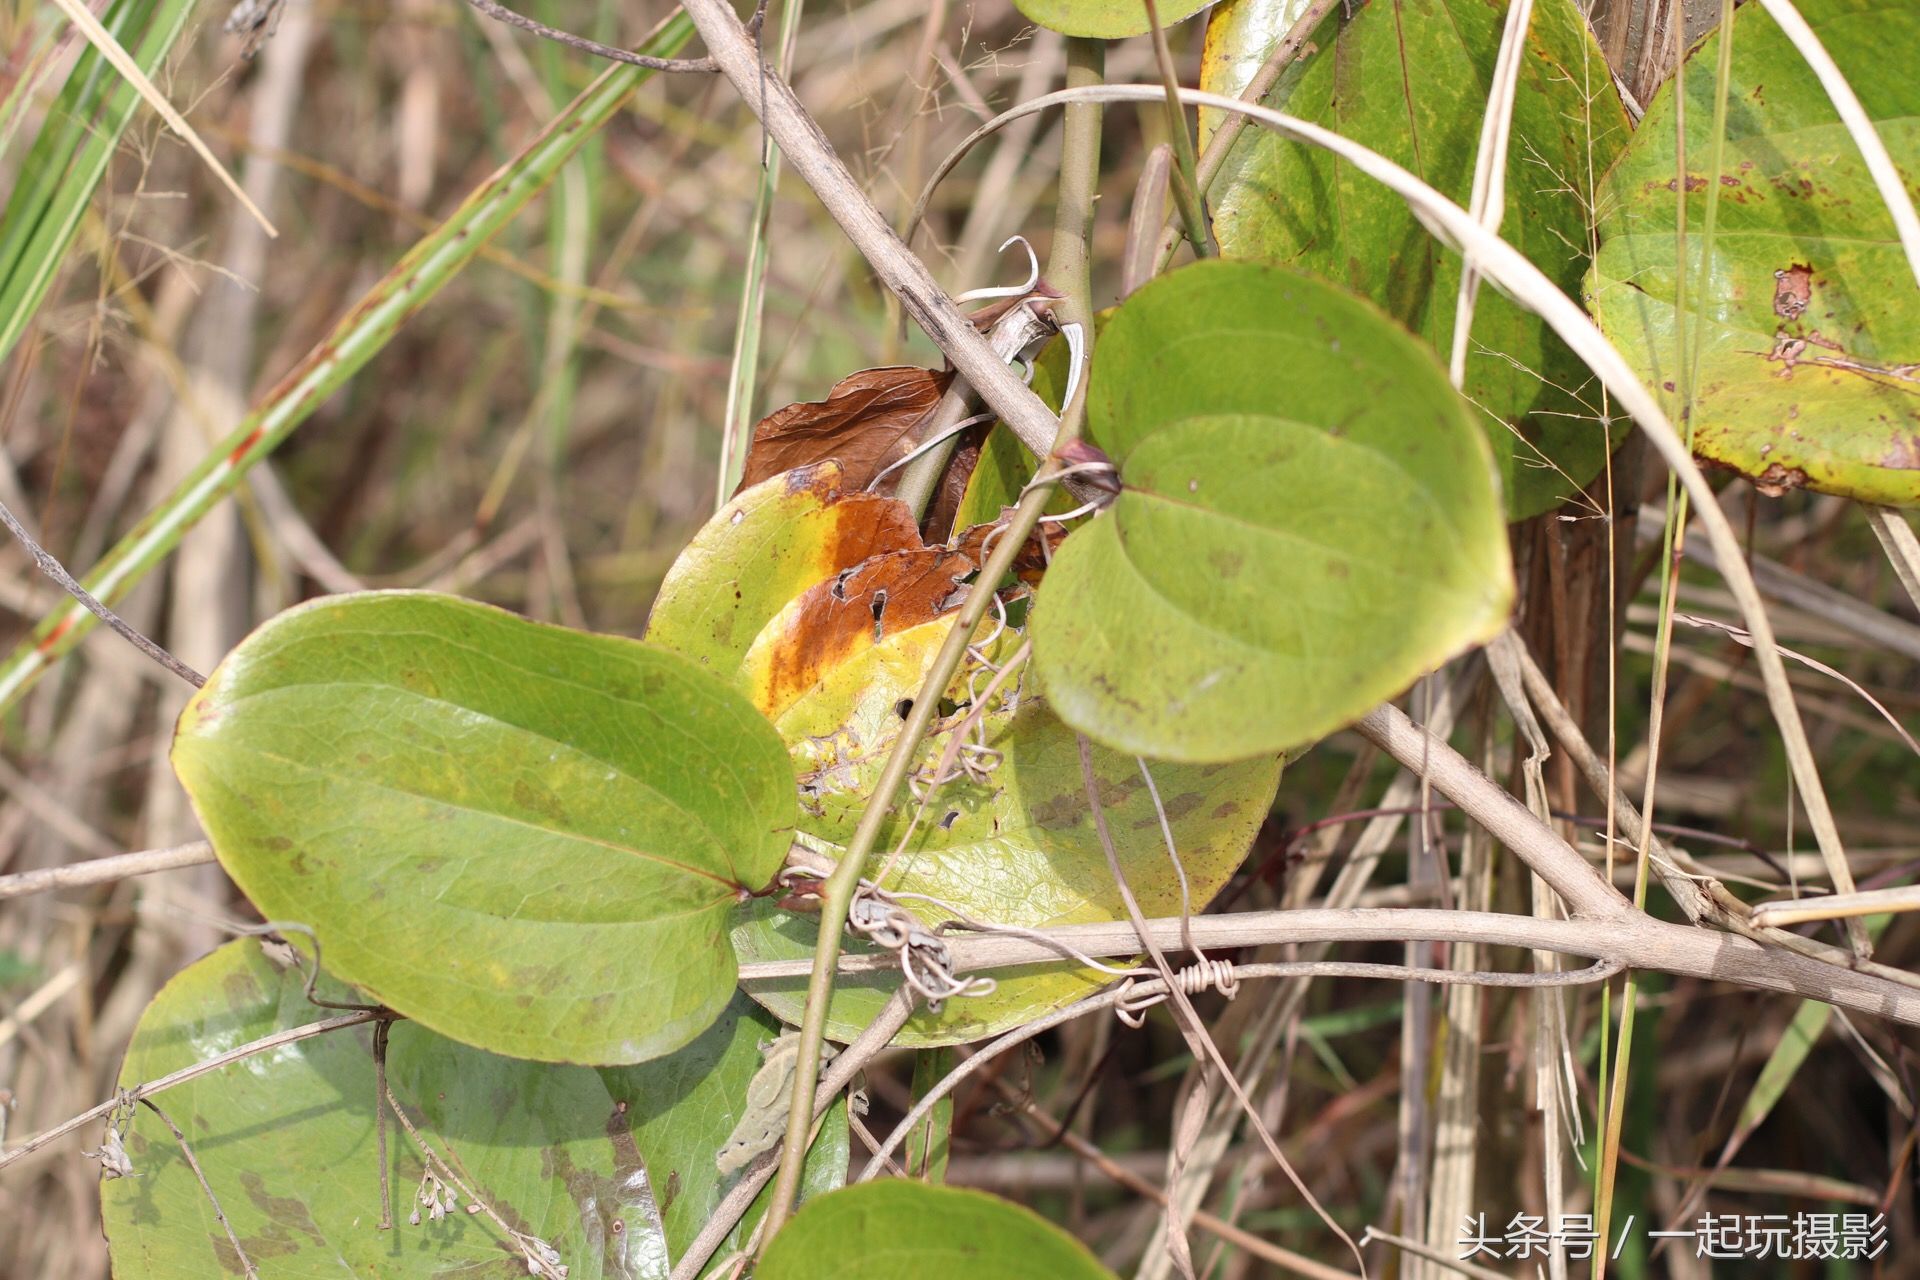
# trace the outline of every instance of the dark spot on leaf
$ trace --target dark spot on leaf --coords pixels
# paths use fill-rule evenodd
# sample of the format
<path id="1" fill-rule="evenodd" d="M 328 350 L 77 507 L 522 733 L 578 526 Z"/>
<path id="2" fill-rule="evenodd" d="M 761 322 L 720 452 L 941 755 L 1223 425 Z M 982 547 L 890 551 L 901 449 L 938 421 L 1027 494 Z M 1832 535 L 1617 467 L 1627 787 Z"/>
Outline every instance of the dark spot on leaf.
<path id="1" fill-rule="evenodd" d="M 913 709 L 914 703 L 911 698 L 903 698 L 896 704 L 894 709 L 897 716 L 903 720 L 907 719 Z"/>
<path id="2" fill-rule="evenodd" d="M 1808 479 L 1807 473 L 1802 468 L 1792 467 L 1774 462 L 1753 478 L 1754 486 L 1767 496 L 1778 497 L 1789 491 L 1804 487 Z"/>
<path id="3" fill-rule="evenodd" d="M 1891 469 L 1906 470 L 1920 469 L 1920 436 L 1908 435 L 1896 435 L 1890 448 L 1881 460 L 1881 465 Z"/>
<path id="4" fill-rule="evenodd" d="M 515 807 L 539 814 L 559 824 L 566 824 L 567 817 L 556 795 L 551 790 L 536 786 L 525 779 L 517 779 L 512 788 L 512 796 Z"/>
<path id="5" fill-rule="evenodd" d="M 1055 829 L 1075 826 L 1087 811 L 1084 797 L 1077 792 L 1066 792 L 1054 796 L 1032 807 L 1030 812 L 1034 825 L 1042 828 Z"/>
<path id="6" fill-rule="evenodd" d="M 1775 286 L 1772 305 L 1775 314 L 1784 320 L 1797 320 L 1807 309 L 1810 301 L 1813 269 L 1809 264 L 1794 263 L 1774 272 Z"/>
<path id="7" fill-rule="evenodd" d="M 1197 809 L 1203 798 L 1199 792 L 1187 792 L 1163 798 L 1163 807 L 1170 821 L 1177 821 Z"/>
<path id="8" fill-rule="evenodd" d="M 296 1197 L 274 1196 L 268 1193 L 261 1175 L 254 1170 L 243 1170 L 238 1177 L 249 1200 L 259 1212 L 273 1222 L 306 1235 L 313 1244 L 324 1247 L 327 1241 L 313 1219 L 304 1201 Z"/>
<path id="9" fill-rule="evenodd" d="M 261 1003 L 264 993 L 253 975 L 245 972 L 233 971 L 223 976 L 222 987 L 230 1007 L 237 1009 L 249 1009 Z"/>

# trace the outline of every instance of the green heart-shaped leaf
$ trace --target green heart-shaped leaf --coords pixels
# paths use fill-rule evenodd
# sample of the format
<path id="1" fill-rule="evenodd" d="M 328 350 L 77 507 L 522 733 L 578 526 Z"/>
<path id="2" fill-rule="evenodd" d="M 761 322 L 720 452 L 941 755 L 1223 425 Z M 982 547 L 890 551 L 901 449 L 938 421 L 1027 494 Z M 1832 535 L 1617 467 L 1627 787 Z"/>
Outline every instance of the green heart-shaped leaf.
<path id="1" fill-rule="evenodd" d="M 1747 475 L 1769 493 L 1804 487 L 1888 505 L 1920 505 L 1920 296 L 1894 226 L 1854 144 L 1812 72 L 1764 10 L 1748 5 L 1735 17 L 1726 137 L 1720 173 L 1710 174 L 1718 34 L 1697 48 L 1686 76 L 1687 258 L 1684 292 L 1677 290 L 1675 103 L 1670 80 L 1660 91 L 1608 181 L 1600 248 L 1588 281 L 1590 305 L 1603 329 L 1651 385 L 1677 390 L 1684 342 L 1701 344 L 1690 414 L 1694 452 Z M 1804 0 L 1798 7 L 1859 97 L 1912 191 L 1920 180 L 1920 80 L 1897 50 L 1920 48 L 1920 10 L 1910 3 Z M 1717 182 L 1720 196 L 1710 269 L 1703 275 L 1708 184 Z"/>
<path id="2" fill-rule="evenodd" d="M 394 1024 L 388 1049 L 388 1084 L 422 1138 L 503 1221 L 555 1252 L 573 1280 L 665 1278 L 669 1261 L 689 1244 L 726 1188 L 713 1160 L 736 1119 L 774 1024 L 743 998 L 735 998 L 716 1023 L 678 1054 L 640 1066 L 603 1069 L 549 1066 L 504 1058 L 456 1044 L 409 1022 Z M 488 1214 L 469 1212 L 467 1195 L 456 1195 L 452 1211 L 436 1218 L 418 1201 L 426 1159 L 402 1127 L 389 1121 L 386 1140 L 393 1227 L 382 1230 L 371 1027 L 363 1025 L 286 1045 L 177 1086 L 153 1099 L 182 1130 L 251 1261 L 268 1277 L 347 1275 L 419 1280 L 451 1274 L 527 1275 L 526 1256 Z M 122 1088 L 153 1079 L 252 1040 L 334 1015 L 306 1001 L 300 972 L 274 964 L 251 940 L 229 943 L 171 980 L 141 1018 L 120 1074 Z M 117 1280 L 241 1274 L 232 1246 L 171 1133 L 156 1115 L 138 1107 L 124 1138 L 136 1175 L 102 1183 L 103 1217 Z M 808 1159 L 804 1187 L 816 1195 L 844 1181 L 847 1133 L 843 1109 L 835 1109 Z M 323 977 L 319 993 L 338 1000 L 351 993 Z"/>
<path id="3" fill-rule="evenodd" d="M 798 1215 L 773 1239 L 756 1274 L 760 1280 L 815 1280 L 828 1275 L 840 1280 L 979 1280 L 1113 1280 L 1113 1276 L 1079 1241 L 1026 1208 L 981 1192 L 900 1180 L 856 1184 L 817 1199 Z"/>
<path id="4" fill-rule="evenodd" d="M 1465 647 L 1503 627 L 1513 591 L 1504 523 L 1488 445 L 1429 351 L 1366 303 L 1306 274 L 1254 264 L 1207 261 L 1160 278 L 1124 302 L 1108 329 L 1089 388 L 1089 431 L 1118 466 L 1124 489 L 1110 509 L 1067 537 L 1040 589 L 1031 627 L 1042 692 L 1063 721 L 1120 751 L 1192 762 L 1232 760 L 1302 745 L 1346 724 Z"/>
<path id="5" fill-rule="evenodd" d="M 981 777 L 948 781 L 901 846 L 918 804 L 905 796 L 883 828 L 868 871 L 887 889 L 940 900 L 907 899 L 906 906 L 931 924 L 960 914 L 973 920 L 1032 928 L 1127 918 L 1095 831 L 1074 735 L 1033 692 L 1030 675 L 988 705 Z M 901 728 L 900 704 L 915 697 L 951 623 L 943 618 L 896 634 L 850 658 L 778 712 L 774 723 L 789 745 L 800 786 L 802 840 L 837 860 L 851 836 Z M 1149 765 L 1187 880 L 1190 907 L 1198 912 L 1241 863 L 1277 789 L 1282 762 L 1272 756 L 1226 765 Z M 932 1045 L 978 1040 L 1069 1003 L 1112 979 L 1096 970 L 1064 963 L 999 974 L 993 993 L 949 1000 L 938 1013 L 919 1011 L 902 1034 L 901 1044 Z M 1094 748 L 1094 769 L 1117 855 L 1143 911 L 1150 916 L 1180 913 L 1181 887 L 1140 762 Z M 817 920 L 755 902 L 733 938 L 743 960 L 794 960 L 812 954 Z M 897 974 L 867 979 L 844 977 L 837 982 L 829 1019 L 830 1035 L 848 1040 L 873 1018 L 899 979 Z M 798 1020 L 804 1005 L 805 979 L 753 984 L 752 993 L 783 1019 Z M 921 753 L 929 775 L 966 711 L 960 707 L 942 720 Z M 948 695 L 959 705 L 982 693 L 992 674 L 982 668 L 958 677 Z M 1006 636 L 997 647 L 1004 660 L 1017 637 Z"/>
<path id="6" fill-rule="evenodd" d="M 701 1033 L 727 1004 L 737 969 L 725 936 L 744 892 L 771 880 L 790 845 L 795 810 L 790 770 L 777 735 L 742 697 L 685 660 L 630 640 L 540 625 L 487 606 L 425 593 L 375 593 L 327 598 L 282 614 L 251 634 L 217 669 L 180 718 L 172 760 L 227 872 L 266 916 L 311 927 L 330 971 L 443 1035 L 514 1057 L 594 1063 L 637 1062 L 672 1051 Z"/>
<path id="7" fill-rule="evenodd" d="M 1467 204 L 1506 6 L 1474 0 L 1403 0 L 1334 10 L 1264 103 L 1327 127 L 1396 161 L 1460 204 Z M 1287 264 L 1336 282 L 1372 300 L 1446 357 L 1453 339 L 1461 258 L 1438 245 L 1397 196 L 1326 151 L 1253 127 L 1230 155 L 1213 187 L 1216 233 L 1223 255 Z M 1503 235 L 1564 290 L 1575 290 L 1586 267 L 1593 181 L 1627 141 L 1629 125 L 1603 58 L 1571 0 L 1537 0 L 1521 60 L 1508 157 Z M 1463 388 L 1500 467 L 1509 519 L 1528 517 L 1566 502 L 1599 472 L 1609 444 L 1599 388 L 1585 367 L 1539 318 L 1487 287 L 1478 294 Z M 1232 0 L 1211 17 L 1201 87 L 1235 97 L 1298 15 L 1296 6 L 1276 0 Z"/>

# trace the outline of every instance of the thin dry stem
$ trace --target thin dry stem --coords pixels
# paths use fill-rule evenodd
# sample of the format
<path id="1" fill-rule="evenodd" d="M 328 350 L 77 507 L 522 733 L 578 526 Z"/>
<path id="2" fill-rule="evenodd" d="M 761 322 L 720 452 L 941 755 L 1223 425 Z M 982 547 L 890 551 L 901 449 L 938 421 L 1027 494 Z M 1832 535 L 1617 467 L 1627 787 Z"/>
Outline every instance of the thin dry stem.
<path id="1" fill-rule="evenodd" d="M 198 841 L 171 847 L 134 852 L 0 877 L 0 900 L 69 888 L 116 882 L 123 879 L 214 862 L 215 856 L 209 842 Z"/>

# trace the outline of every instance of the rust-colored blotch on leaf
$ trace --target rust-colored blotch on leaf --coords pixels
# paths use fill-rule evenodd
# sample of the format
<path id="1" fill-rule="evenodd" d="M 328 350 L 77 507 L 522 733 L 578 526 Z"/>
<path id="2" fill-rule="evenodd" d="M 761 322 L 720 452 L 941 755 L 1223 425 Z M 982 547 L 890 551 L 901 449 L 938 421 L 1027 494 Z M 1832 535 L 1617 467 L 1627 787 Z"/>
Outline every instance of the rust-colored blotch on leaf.
<path id="1" fill-rule="evenodd" d="M 840 665 L 891 635 L 934 620 L 960 606 L 965 594 L 964 578 L 978 567 L 972 556 L 942 546 L 878 555 L 828 581 L 817 584 L 789 603 L 758 637 L 742 665 L 749 698 L 770 718 L 776 718 L 796 699 Z"/>

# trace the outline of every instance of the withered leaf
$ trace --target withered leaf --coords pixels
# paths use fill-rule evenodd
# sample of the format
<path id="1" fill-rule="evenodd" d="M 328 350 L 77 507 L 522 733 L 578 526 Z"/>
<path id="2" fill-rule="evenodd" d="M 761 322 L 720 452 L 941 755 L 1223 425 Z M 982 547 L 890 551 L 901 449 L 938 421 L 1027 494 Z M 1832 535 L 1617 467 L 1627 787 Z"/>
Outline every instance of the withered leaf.
<path id="1" fill-rule="evenodd" d="M 948 465 L 943 472 L 927 507 L 921 529 L 929 542 L 945 539 L 954 531 L 955 518 L 961 507 L 973 472 L 979 461 L 982 445 L 993 424 L 989 422 L 982 422 L 960 434 Z"/>
<path id="2" fill-rule="evenodd" d="M 825 400 L 788 405 L 763 418 L 754 429 L 740 486 L 742 490 L 775 475 L 798 467 L 831 459 L 840 463 L 848 490 L 864 490 L 879 472 L 908 454 L 919 444 L 933 412 L 952 379 L 953 373 L 903 365 L 862 370 L 837 382 Z M 891 493 L 897 472 L 880 485 L 878 492 Z"/>
<path id="3" fill-rule="evenodd" d="M 1066 536 L 1066 531 L 1057 524 L 1039 523 L 1034 529 L 1014 559 L 1012 568 L 1015 575 L 1029 586 L 1038 585 L 1052 556 Z M 961 532 L 948 544 L 956 551 L 967 556 L 977 564 L 984 564 L 991 549 L 987 541 L 990 536 L 996 540 L 1014 515 L 1014 508 L 1006 507 L 994 521 L 973 526 Z"/>

